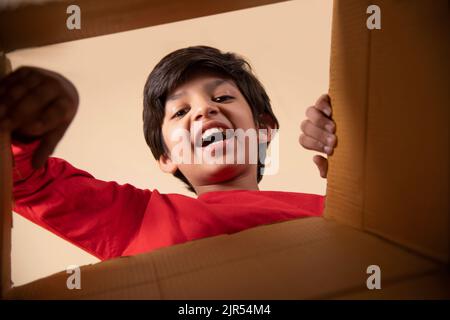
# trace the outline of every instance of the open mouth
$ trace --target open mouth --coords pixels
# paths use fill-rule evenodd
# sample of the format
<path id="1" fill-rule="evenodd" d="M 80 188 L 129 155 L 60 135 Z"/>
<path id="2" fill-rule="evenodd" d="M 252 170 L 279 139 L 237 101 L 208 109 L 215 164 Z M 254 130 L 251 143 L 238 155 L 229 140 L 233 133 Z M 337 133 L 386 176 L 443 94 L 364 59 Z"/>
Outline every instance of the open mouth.
<path id="1" fill-rule="evenodd" d="M 233 136 L 229 134 L 227 135 L 224 128 L 219 127 L 216 127 L 208 129 L 202 134 L 201 145 L 202 148 L 206 147 L 215 143 L 220 143 L 218 142 L 224 141 L 231 138 Z"/>

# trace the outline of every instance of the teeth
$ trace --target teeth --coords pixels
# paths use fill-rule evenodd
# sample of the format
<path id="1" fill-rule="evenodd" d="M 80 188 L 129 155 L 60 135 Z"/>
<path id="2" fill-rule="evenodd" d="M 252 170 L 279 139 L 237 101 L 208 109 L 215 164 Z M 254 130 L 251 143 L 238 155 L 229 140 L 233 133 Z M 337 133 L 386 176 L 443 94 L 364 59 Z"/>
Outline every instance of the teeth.
<path id="1" fill-rule="evenodd" d="M 213 128 L 207 129 L 202 135 L 202 140 L 201 147 L 204 147 L 217 142 L 221 140 L 225 140 L 225 131 L 223 128 L 215 127 Z"/>
<path id="2" fill-rule="evenodd" d="M 215 128 L 211 128 L 206 130 L 202 135 L 202 140 L 207 140 L 205 139 L 216 134 L 223 134 L 225 129 L 216 127 Z"/>

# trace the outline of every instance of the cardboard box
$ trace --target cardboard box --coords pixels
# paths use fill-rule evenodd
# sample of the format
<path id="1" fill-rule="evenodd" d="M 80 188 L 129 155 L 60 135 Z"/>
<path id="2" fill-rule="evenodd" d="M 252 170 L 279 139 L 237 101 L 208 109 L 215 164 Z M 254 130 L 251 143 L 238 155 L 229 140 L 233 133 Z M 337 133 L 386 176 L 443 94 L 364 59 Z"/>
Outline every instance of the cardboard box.
<path id="1" fill-rule="evenodd" d="M 191 242 L 131 257 L 125 257 L 81 268 L 82 290 L 68 290 L 66 286 L 68 274 L 63 272 L 14 289 L 9 293 L 8 298 L 53 299 L 57 298 L 70 299 L 281 299 L 333 298 L 343 294 L 366 292 L 367 267 L 374 264 L 379 265 L 382 271 L 382 287 L 400 283 L 407 279 L 437 273 L 440 269 L 438 265 L 429 260 L 410 253 L 399 247 L 360 231 L 322 218 L 309 218 L 262 226 L 231 235 L 224 235 Z"/>
<path id="2" fill-rule="evenodd" d="M 330 92 L 338 133 L 339 145 L 330 163 L 331 168 L 328 183 L 327 217 L 362 230 L 370 232 L 444 263 L 449 263 L 448 157 L 449 81 L 448 45 L 449 15 L 447 1 L 436 1 L 431 4 L 426 1 L 336 1 L 334 7 L 330 83 Z M 381 30 L 370 30 L 366 28 L 366 9 L 371 4 L 378 4 L 381 10 Z"/>
<path id="3" fill-rule="evenodd" d="M 300 219 L 258 227 L 231 235 L 223 235 L 190 242 L 131 257 L 124 257 L 81 268 L 82 290 L 68 290 L 66 284 L 68 274 L 63 272 L 9 290 L 9 258 L 10 196 L 8 192 L 10 168 L 8 158 L 7 137 L 3 136 L 1 152 L 2 184 L 2 281 L 4 297 L 10 299 L 300 299 L 308 298 L 333 299 L 349 299 L 450 298 L 449 268 L 448 148 L 448 10 L 446 1 L 401 1 L 353 1 L 334 2 L 330 80 L 330 93 L 339 142 L 334 155 L 330 159 L 325 218 Z M 381 10 L 381 30 L 367 30 L 367 7 L 376 3 Z M 368 290 L 366 283 L 368 277 L 367 268 L 372 265 L 380 266 L 382 290 Z"/>
<path id="4" fill-rule="evenodd" d="M 1 131 L 0 132 L 0 255 L 1 259 L 0 268 L 0 295 L 4 296 L 11 286 L 11 239 L 12 217 L 11 211 L 12 209 L 12 169 L 12 158 L 10 148 L 10 140 L 9 135 Z M 11 65 L 4 52 L 0 51 L 0 79 L 4 75 L 11 71 Z"/>

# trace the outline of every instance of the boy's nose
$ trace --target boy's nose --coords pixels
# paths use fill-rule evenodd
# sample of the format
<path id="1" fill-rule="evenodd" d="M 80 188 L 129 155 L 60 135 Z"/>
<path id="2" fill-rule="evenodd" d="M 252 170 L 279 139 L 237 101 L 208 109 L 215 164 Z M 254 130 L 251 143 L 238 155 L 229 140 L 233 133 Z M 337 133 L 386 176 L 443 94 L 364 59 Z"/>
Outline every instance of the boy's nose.
<path id="1" fill-rule="evenodd" d="M 196 109 L 194 114 L 193 117 L 193 121 L 198 121 L 205 117 L 207 118 L 218 114 L 219 112 L 218 108 L 216 106 L 209 104 L 203 104 Z"/>

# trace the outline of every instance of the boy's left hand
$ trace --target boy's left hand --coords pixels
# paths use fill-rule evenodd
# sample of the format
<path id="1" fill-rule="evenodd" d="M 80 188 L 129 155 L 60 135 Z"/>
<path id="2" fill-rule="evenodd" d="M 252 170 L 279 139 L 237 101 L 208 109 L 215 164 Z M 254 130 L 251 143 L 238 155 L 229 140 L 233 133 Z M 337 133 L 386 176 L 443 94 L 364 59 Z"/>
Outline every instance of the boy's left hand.
<path id="1" fill-rule="evenodd" d="M 304 148 L 324 153 L 328 155 L 332 155 L 337 142 L 337 138 L 335 134 L 336 125 L 332 119 L 332 110 L 328 94 L 325 94 L 320 96 L 315 105 L 308 108 L 306 112 L 307 119 L 302 122 L 300 127 L 303 133 L 299 136 L 299 142 Z M 322 178 L 326 178 L 328 169 L 328 161 L 324 156 L 316 155 L 312 158 L 319 170 Z"/>

